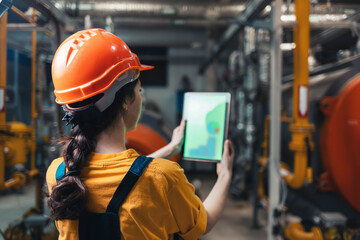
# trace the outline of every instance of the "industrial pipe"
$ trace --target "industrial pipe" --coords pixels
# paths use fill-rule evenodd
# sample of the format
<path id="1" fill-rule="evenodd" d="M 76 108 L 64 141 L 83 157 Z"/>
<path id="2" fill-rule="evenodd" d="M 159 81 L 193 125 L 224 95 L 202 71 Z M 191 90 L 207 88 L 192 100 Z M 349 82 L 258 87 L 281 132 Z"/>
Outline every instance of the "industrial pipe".
<path id="1" fill-rule="evenodd" d="M 302 224 L 298 223 L 291 223 L 287 225 L 285 229 L 285 235 L 287 239 L 292 240 L 323 240 L 322 233 L 319 227 L 312 227 L 311 232 L 305 232 L 305 230 Z"/>
<path id="2" fill-rule="evenodd" d="M 36 53 L 37 35 L 37 31 L 33 29 L 32 34 L 32 95 L 31 102 L 32 114 L 31 119 L 32 117 L 31 136 L 31 140 L 30 144 L 31 148 L 31 169 L 28 173 L 28 174 L 30 178 L 31 179 L 39 174 L 39 170 L 37 169 L 36 168 L 36 131 L 35 133 L 36 127 L 36 119 L 38 116 L 36 110 L 36 77 L 37 57 Z M 37 195 L 36 193 L 36 197 L 35 201 L 36 205 L 36 209 L 38 209 L 41 213 L 41 207 L 42 205 L 41 200 L 38 193 Z M 36 185 L 36 192 L 39 193 L 41 190 L 41 183 L 40 178 L 37 178 Z M 33 21 L 35 24 L 37 20 L 36 11 L 37 10 L 33 9 Z"/>
<path id="3" fill-rule="evenodd" d="M 0 19 L 0 131 L 7 131 L 6 125 L 5 98 L 6 90 L 5 92 L 6 84 L 6 75 L 7 65 L 6 67 L 7 59 L 7 20 L 8 14 L 6 11 Z M 3 189 L 5 185 L 5 156 L 4 151 L 0 151 L 0 189 Z M 1 134 L 0 137 L 0 149 L 4 149 L 5 140 Z"/>
<path id="4" fill-rule="evenodd" d="M 79 1 L 76 3 L 70 3 L 66 0 L 61 1 L 56 1 L 55 5 L 57 9 L 64 11 L 71 15 L 78 16 L 84 16 L 88 15 L 95 16 L 133 16 L 135 15 L 144 17 L 149 16 L 153 17 L 157 16 L 161 17 L 168 16 L 174 16 L 182 18 L 201 18 L 201 17 L 209 19 L 224 18 L 229 18 L 237 16 L 240 12 L 244 11 L 246 7 L 246 3 L 235 3 L 209 4 L 205 5 L 191 2 L 184 3 L 181 1 L 171 3 L 166 3 L 162 1 L 153 1 L 151 4 L 145 1 L 141 2 L 127 1 L 107 1 L 97 2 Z"/>
<path id="5" fill-rule="evenodd" d="M 308 56 L 310 41 L 310 23 L 309 19 L 310 13 L 310 0 L 295 0 L 295 14 L 297 22 L 297 25 L 294 29 L 294 42 L 296 46 L 294 50 L 294 72 L 293 95 L 294 98 L 293 103 L 293 113 L 294 123 L 290 125 L 290 130 L 292 133 L 292 139 L 288 146 L 290 150 L 294 151 L 294 174 L 288 173 L 284 179 L 289 186 L 293 188 L 298 188 L 302 187 L 305 181 L 307 168 L 307 144 L 305 139 L 308 138 L 311 149 L 314 146 L 311 135 L 314 129 L 313 125 L 309 123 L 308 119 L 309 107 L 309 79 Z"/>
<path id="6" fill-rule="evenodd" d="M 11 10 L 14 12 L 19 16 L 23 18 L 25 20 L 33 25 L 35 25 L 34 19 L 32 18 L 30 18 L 24 13 L 20 10 L 14 6 L 13 7 L 12 5 Z"/>
<path id="7" fill-rule="evenodd" d="M 265 119 L 264 128 L 264 140 L 262 144 L 263 153 L 261 157 L 258 158 L 258 162 L 259 164 L 262 168 L 259 172 L 259 177 L 258 191 L 257 189 L 258 195 L 260 200 L 264 202 L 268 202 L 268 199 L 265 193 L 264 178 L 264 169 L 267 167 L 269 150 L 268 151 L 269 143 L 269 127 L 270 117 L 268 114 Z M 285 175 L 293 175 L 285 166 L 285 164 L 281 163 L 280 164 L 280 172 L 283 173 L 288 173 Z M 281 118 L 281 122 L 283 122 L 292 123 L 294 119 L 283 116 Z"/>
<path id="8" fill-rule="evenodd" d="M 0 20 L 0 130 L 4 132 L 8 132 L 9 127 L 6 123 L 6 103 L 5 99 L 6 95 L 6 76 L 7 64 L 6 66 L 7 60 L 7 20 L 8 14 L 6 11 Z M 21 176 L 20 174 L 16 175 L 11 179 L 5 181 L 5 155 L 3 150 L 5 145 L 5 140 L 4 135 L 0 135 L 0 150 L 1 148 L 0 155 L 0 190 L 6 189 L 11 187 L 18 186 L 23 183 L 26 178 Z"/>
<path id="9" fill-rule="evenodd" d="M 23 173 L 17 172 L 13 174 L 13 178 L 6 180 L 5 185 L 5 189 L 13 188 L 18 189 L 26 184 L 26 177 Z"/>
<path id="10" fill-rule="evenodd" d="M 32 84 L 31 105 L 31 120 L 32 118 L 31 125 L 31 170 L 35 170 L 35 164 L 36 144 L 36 138 L 35 134 L 36 122 L 37 115 L 36 108 L 36 49 L 37 33 L 34 29 L 32 32 L 32 69 L 31 76 Z M 33 9 L 33 21 L 35 24 L 37 20 L 36 11 L 37 10 Z"/>
<path id="11" fill-rule="evenodd" d="M 268 155 L 269 151 L 268 149 L 269 145 L 269 127 L 270 117 L 268 114 L 265 119 L 264 128 L 264 140 L 262 144 L 263 154 L 261 158 L 260 156 L 258 160 L 259 164 L 263 167 L 266 167 L 268 159 Z M 285 116 L 282 116 L 281 118 L 281 122 L 292 123 L 294 120 Z"/>
<path id="12" fill-rule="evenodd" d="M 5 182 L 4 189 L 9 189 L 9 188 L 18 186 L 22 183 L 21 182 L 20 178 L 14 178 L 10 179 Z"/>
<path id="13" fill-rule="evenodd" d="M 32 58 L 32 97 L 31 101 L 32 107 L 32 126 L 30 127 L 31 137 L 31 157 L 30 170 L 26 174 L 21 172 L 15 172 L 12 177 L 12 178 L 5 181 L 5 154 L 3 150 L 0 151 L 0 190 L 11 188 L 19 188 L 26 184 L 27 179 L 26 175 L 31 179 L 35 176 L 39 174 L 39 170 L 35 168 L 35 156 L 36 142 L 35 136 L 36 100 L 35 96 L 36 92 L 35 86 L 36 76 L 36 31 L 33 31 L 32 40 L 33 47 Z M 7 49 L 7 12 L 1 17 L 0 34 L 0 130 L 4 133 L 8 133 L 15 130 L 11 130 L 11 124 L 6 123 L 6 112 L 5 103 L 6 89 L 6 71 L 7 55 L 6 57 Z M 0 134 L 0 149 L 4 149 L 5 145 L 8 140 L 4 134 Z M 31 22 L 36 23 L 36 12 L 37 11 L 33 10 L 33 17 Z M 16 11 L 19 15 L 19 11 Z"/>

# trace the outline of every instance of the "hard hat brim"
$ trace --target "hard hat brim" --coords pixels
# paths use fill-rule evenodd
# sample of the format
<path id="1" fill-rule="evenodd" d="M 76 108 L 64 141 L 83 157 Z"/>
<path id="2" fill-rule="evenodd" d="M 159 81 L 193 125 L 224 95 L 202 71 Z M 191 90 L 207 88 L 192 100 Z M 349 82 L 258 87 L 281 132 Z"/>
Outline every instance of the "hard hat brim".
<path id="1" fill-rule="evenodd" d="M 146 65 L 141 64 L 140 69 L 139 67 L 139 71 L 152 70 L 150 69 L 156 68 L 154 66 Z"/>

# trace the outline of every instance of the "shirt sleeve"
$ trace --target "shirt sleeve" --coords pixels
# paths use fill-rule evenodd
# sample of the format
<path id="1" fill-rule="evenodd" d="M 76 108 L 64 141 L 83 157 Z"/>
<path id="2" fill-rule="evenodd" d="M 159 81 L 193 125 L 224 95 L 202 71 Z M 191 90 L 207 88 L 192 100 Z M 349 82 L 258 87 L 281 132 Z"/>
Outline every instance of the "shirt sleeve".
<path id="1" fill-rule="evenodd" d="M 195 194 L 195 188 L 189 183 L 184 174 L 183 169 L 179 167 L 177 174 L 177 180 L 169 189 L 169 194 L 168 198 L 170 203 L 170 206 L 176 222 L 180 231 L 179 234 L 184 240 L 197 239 L 206 231 L 207 217 L 206 211 L 201 200 Z"/>

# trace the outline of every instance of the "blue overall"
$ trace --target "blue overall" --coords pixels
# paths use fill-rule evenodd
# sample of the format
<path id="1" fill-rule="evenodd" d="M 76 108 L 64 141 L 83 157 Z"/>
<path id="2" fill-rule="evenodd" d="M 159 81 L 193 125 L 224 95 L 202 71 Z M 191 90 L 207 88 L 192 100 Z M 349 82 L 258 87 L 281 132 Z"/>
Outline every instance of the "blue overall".
<path id="1" fill-rule="evenodd" d="M 117 188 L 104 213 L 84 212 L 79 219 L 79 240 L 97 240 L 101 239 L 106 240 L 121 240 L 120 223 L 118 213 L 120 207 L 135 184 L 153 158 L 143 156 L 139 156 L 133 163 L 123 179 Z M 56 180 L 58 180 L 65 176 L 65 164 L 63 161 L 59 166 L 56 172 Z M 174 234 L 174 240 L 181 240 L 182 238 L 178 234 Z"/>

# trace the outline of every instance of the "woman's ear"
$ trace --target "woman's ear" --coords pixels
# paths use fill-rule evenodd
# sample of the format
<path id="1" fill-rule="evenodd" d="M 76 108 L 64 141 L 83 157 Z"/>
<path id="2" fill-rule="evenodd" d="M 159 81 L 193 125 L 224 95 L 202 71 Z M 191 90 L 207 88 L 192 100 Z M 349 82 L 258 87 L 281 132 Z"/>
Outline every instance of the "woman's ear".
<path id="1" fill-rule="evenodd" d="M 125 100 L 125 104 L 124 102 L 122 107 L 123 111 L 126 111 L 124 112 L 128 111 L 128 105 Z"/>

